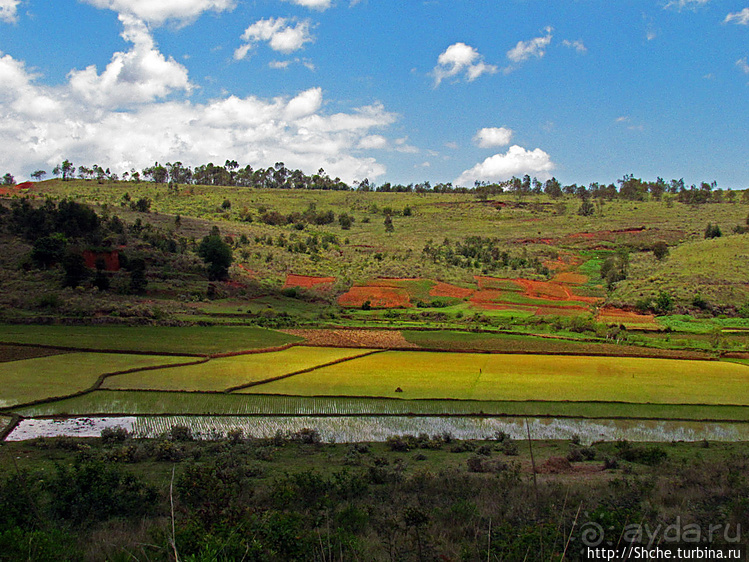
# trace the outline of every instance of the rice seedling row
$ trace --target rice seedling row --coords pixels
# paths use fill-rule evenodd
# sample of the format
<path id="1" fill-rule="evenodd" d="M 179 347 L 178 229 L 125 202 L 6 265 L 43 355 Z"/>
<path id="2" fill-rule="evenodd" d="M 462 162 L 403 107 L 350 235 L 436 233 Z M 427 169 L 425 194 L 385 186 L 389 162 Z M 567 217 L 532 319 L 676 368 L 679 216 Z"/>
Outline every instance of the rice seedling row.
<path id="1" fill-rule="evenodd" d="M 19 409 L 15 412 L 25 417 L 59 416 L 66 415 L 151 415 L 166 414 L 258 416 L 364 416 L 369 415 L 392 416 L 406 415 L 423 416 L 539 416 L 591 418 L 749 421 L 749 407 L 574 402 L 437 400 L 411 400 L 341 397 L 312 397 L 202 393 L 122 391 L 102 391 Z"/>

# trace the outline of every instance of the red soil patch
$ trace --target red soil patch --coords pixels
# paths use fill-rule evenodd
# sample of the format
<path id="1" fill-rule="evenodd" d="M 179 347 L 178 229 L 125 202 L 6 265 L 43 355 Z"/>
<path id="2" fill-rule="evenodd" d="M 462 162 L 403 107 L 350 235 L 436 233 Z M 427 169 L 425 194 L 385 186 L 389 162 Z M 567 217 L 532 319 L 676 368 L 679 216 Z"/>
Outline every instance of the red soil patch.
<path id="1" fill-rule="evenodd" d="M 431 289 L 429 293 L 430 296 L 439 297 L 447 297 L 465 299 L 473 295 L 475 291 L 471 289 L 456 286 L 441 282 L 437 282 Z"/>
<path id="2" fill-rule="evenodd" d="M 528 297 L 533 298 L 537 298 L 547 300 L 573 300 L 571 292 L 567 288 L 560 284 L 552 282 L 538 281 L 523 279 L 514 279 L 513 281 L 524 288 Z"/>
<path id="3" fill-rule="evenodd" d="M 336 281 L 335 277 L 320 277 L 308 276 L 292 274 L 288 274 L 283 289 L 296 287 L 311 288 L 319 285 L 332 284 Z"/>
<path id="4" fill-rule="evenodd" d="M 604 307 L 599 313 L 597 318 L 599 322 L 610 323 L 620 323 L 651 324 L 655 324 L 655 319 L 654 315 L 645 315 L 613 307 Z"/>
<path id="5" fill-rule="evenodd" d="M 360 307 L 368 300 L 373 308 L 398 308 L 411 307 L 408 293 L 403 289 L 391 287 L 361 286 L 354 286 L 346 293 L 338 298 L 338 302 L 341 306 L 354 307 Z"/>
<path id="6" fill-rule="evenodd" d="M 86 267 L 92 269 L 96 268 L 96 262 L 101 259 L 104 263 L 104 271 L 119 271 L 121 267 L 119 257 L 119 251 L 115 250 L 108 252 L 94 252 L 86 249 L 82 254 Z"/>

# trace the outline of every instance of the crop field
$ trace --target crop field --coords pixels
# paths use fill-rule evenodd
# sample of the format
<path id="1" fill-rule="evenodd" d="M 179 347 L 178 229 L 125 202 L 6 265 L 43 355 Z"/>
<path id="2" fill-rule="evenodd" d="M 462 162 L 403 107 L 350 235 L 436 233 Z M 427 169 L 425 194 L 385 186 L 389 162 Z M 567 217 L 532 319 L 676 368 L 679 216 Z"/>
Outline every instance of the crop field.
<path id="1" fill-rule="evenodd" d="M 205 415 L 264 416 L 273 415 L 296 416 L 355 416 L 370 415 L 393 416 L 485 416 L 492 417 L 525 416 L 600 419 L 644 419 L 726 421 L 749 422 L 749 408 L 741 406 L 716 406 L 653 404 L 632 404 L 616 402 L 568 402 L 461 400 L 407 400 L 399 399 L 319 396 L 315 397 L 247 394 L 99 390 L 91 393 L 53 402 L 18 408 L 15 412 L 26 417 L 105 415 Z"/>
<path id="2" fill-rule="evenodd" d="M 301 340 L 292 336 L 264 328 L 215 326 L 209 327 L 194 326 L 177 328 L 156 326 L 151 327 L 97 326 L 50 326 L 0 325 L 0 343 L 18 343 L 64 347 L 89 350 L 110 350 L 181 354 L 209 354 L 240 351 L 250 349 L 280 346 Z"/>
<path id="3" fill-rule="evenodd" d="M 745 366 L 732 363 L 709 361 L 689 361 L 641 358 L 547 356 L 540 355 L 460 354 L 403 351 L 383 353 L 320 369 L 297 376 L 254 387 L 252 392 L 314 396 L 363 396 L 417 399 L 426 398 L 455 399 L 577 401 L 614 401 L 643 403 L 749 405 L 749 371 Z"/>
<path id="4" fill-rule="evenodd" d="M 98 353 L 69 353 L 60 355 L 0 363 L 0 408 L 42 399 L 69 395 L 92 387 L 101 375 L 114 372 L 184 362 L 185 357 L 164 357 Z"/>
<path id="5" fill-rule="evenodd" d="M 465 332 L 444 330 L 436 331 L 402 330 L 405 340 L 422 348 L 438 350 L 512 352 L 526 353 L 604 355 L 624 357 L 659 357 L 677 359 L 706 359 L 710 356 L 705 353 L 667 349 L 662 349 L 655 347 L 631 346 L 609 343 L 596 343 L 580 340 L 547 337 L 504 334 Z"/>
<path id="6" fill-rule="evenodd" d="M 116 389 L 170 390 L 197 391 L 222 391 L 235 387 L 255 383 L 348 358 L 358 357 L 372 351 L 347 349 L 325 348 L 293 347 L 282 351 L 216 358 L 204 363 L 187 366 L 137 372 L 110 377 L 103 383 L 103 388 Z"/>
<path id="7" fill-rule="evenodd" d="M 48 356 L 58 355 L 65 352 L 54 349 L 13 345 L 6 345 L 0 344 L 0 363 Z"/>

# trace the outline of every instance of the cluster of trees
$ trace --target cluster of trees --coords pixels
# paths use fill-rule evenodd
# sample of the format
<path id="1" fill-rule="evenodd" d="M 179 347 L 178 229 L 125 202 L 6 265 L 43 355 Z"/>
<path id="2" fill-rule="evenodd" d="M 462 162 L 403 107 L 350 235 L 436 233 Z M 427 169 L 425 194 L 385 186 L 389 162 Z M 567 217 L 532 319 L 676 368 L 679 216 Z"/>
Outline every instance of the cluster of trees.
<path id="1" fill-rule="evenodd" d="M 442 263 L 450 266 L 481 269 L 486 272 L 494 271 L 507 268 L 515 270 L 522 269 L 531 269 L 540 275 L 549 276 L 549 270 L 539 259 L 525 255 L 512 255 L 499 239 L 477 236 L 470 236 L 461 241 L 452 242 L 449 238 L 445 238 L 441 244 L 434 244 L 431 240 L 427 241 L 422 253 L 436 264 Z"/>
<path id="2" fill-rule="evenodd" d="M 449 182 L 432 185 L 429 181 L 404 185 L 387 182 L 378 186 L 367 178 L 349 185 L 338 178 L 330 178 L 322 167 L 316 174 L 308 175 L 299 170 L 288 169 L 282 161 L 271 167 L 254 169 L 249 164 L 242 167 L 234 160 L 226 160 L 223 165 L 209 163 L 192 168 L 180 162 L 157 163 L 140 171 L 133 169 L 122 174 L 122 181 L 151 181 L 157 183 L 252 187 L 258 188 L 331 190 L 354 190 L 364 192 L 465 193 L 473 192 L 481 198 L 507 193 L 521 197 L 545 194 L 555 199 L 567 195 L 581 198 L 618 199 L 641 201 L 648 199 L 660 200 L 667 193 L 682 203 L 695 204 L 732 200 L 737 195 L 733 191 L 719 189 L 715 181 L 687 187 L 683 179 L 667 181 L 660 177 L 653 181 L 646 181 L 629 174 L 610 184 L 592 183 L 587 186 L 575 184 L 563 185 L 554 177 L 543 182 L 527 174 L 500 182 L 476 181 L 473 187 L 457 186 Z M 95 179 L 100 182 L 119 180 L 118 175 L 98 165 L 90 167 L 82 166 L 77 167 L 78 178 L 88 180 Z M 67 159 L 53 168 L 53 174 L 65 180 L 73 179 L 77 168 Z M 47 172 L 39 170 L 31 176 L 40 180 Z M 742 197 L 744 203 L 749 202 L 749 190 L 744 190 Z"/>

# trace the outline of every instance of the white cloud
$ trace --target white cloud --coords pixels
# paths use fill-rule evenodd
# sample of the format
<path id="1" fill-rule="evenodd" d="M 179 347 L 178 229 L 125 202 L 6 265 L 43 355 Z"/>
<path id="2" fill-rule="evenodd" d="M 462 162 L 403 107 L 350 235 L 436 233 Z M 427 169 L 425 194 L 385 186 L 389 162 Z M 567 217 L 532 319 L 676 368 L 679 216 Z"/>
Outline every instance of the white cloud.
<path id="1" fill-rule="evenodd" d="M 323 11 L 331 7 L 332 0 L 284 0 L 300 6 L 319 11 Z"/>
<path id="2" fill-rule="evenodd" d="M 733 13 L 729 13 L 725 18 L 723 23 L 735 23 L 741 25 L 749 25 L 749 8 L 745 8 L 739 12 Z"/>
<path id="3" fill-rule="evenodd" d="M 360 140 L 358 147 L 366 150 L 383 149 L 387 147 L 388 143 L 386 138 L 380 135 L 368 135 Z"/>
<path id="4" fill-rule="evenodd" d="M 292 64 L 300 64 L 309 70 L 314 72 L 316 69 L 315 65 L 307 59 L 294 58 L 296 59 L 289 59 L 281 61 L 275 60 L 268 63 L 268 66 L 273 69 L 284 70 L 288 69 Z"/>
<path id="5" fill-rule="evenodd" d="M 438 58 L 438 65 L 434 68 L 433 73 L 435 80 L 435 87 L 439 85 L 444 79 L 453 77 L 458 75 L 465 71 L 466 75 L 468 81 L 473 81 L 483 74 L 492 74 L 496 73 L 498 69 L 495 65 L 489 65 L 484 62 L 482 57 L 476 49 L 464 43 L 460 42 L 448 47 Z"/>
<path id="6" fill-rule="evenodd" d="M 21 0 L 0 0 L 0 20 L 9 23 L 14 23 L 17 19 L 17 7 Z"/>
<path id="7" fill-rule="evenodd" d="M 479 147 L 484 148 L 500 146 L 505 146 L 509 144 L 513 134 L 513 130 L 503 127 L 497 128 L 483 128 L 478 131 L 474 138 L 474 141 Z"/>
<path id="8" fill-rule="evenodd" d="M 416 154 L 420 152 L 418 148 L 412 145 L 408 144 L 408 137 L 402 137 L 404 138 L 399 138 L 394 141 L 395 150 L 402 153 L 411 154 Z"/>
<path id="9" fill-rule="evenodd" d="M 670 0 L 664 7 L 664 9 L 676 9 L 677 11 L 681 11 L 685 9 L 694 10 L 709 3 L 711 0 Z"/>
<path id="10" fill-rule="evenodd" d="M 747 74 L 749 74 L 749 64 L 747 61 L 747 57 L 742 58 L 736 61 L 736 66 L 743 72 Z"/>
<path id="11" fill-rule="evenodd" d="M 234 57 L 237 61 L 245 58 L 254 45 L 262 41 L 268 42 L 269 46 L 274 50 L 285 54 L 289 54 L 302 48 L 305 43 L 312 42 L 313 38 L 310 34 L 310 22 L 306 20 L 293 25 L 285 18 L 272 18 L 264 20 L 260 20 L 248 27 L 242 35 L 242 39 L 248 43 L 235 50 Z"/>
<path id="12" fill-rule="evenodd" d="M 494 155 L 477 164 L 472 168 L 463 172 L 454 182 L 458 185 L 469 185 L 476 181 L 502 181 L 512 177 L 527 174 L 537 177 L 541 180 L 550 179 L 550 173 L 555 167 L 548 154 L 539 148 L 529 151 L 517 145 L 513 145 L 508 149 L 507 153 Z"/>
<path id="13" fill-rule="evenodd" d="M 546 35 L 532 39 L 528 41 L 519 41 L 514 48 L 507 52 L 507 58 L 514 63 L 519 64 L 524 62 L 532 58 L 542 58 L 545 54 L 545 50 L 551 42 L 553 36 L 551 27 L 545 29 Z"/>
<path id="14" fill-rule="evenodd" d="M 190 91 L 192 87 L 189 81 L 187 69 L 172 58 L 166 59 L 158 50 L 145 24 L 132 16 L 123 14 L 118 17 L 125 27 L 121 37 L 134 45 L 129 52 L 116 52 L 102 74 L 98 74 L 96 66 L 92 65 L 83 70 L 74 70 L 69 73 L 70 89 L 87 102 L 97 106 L 115 106 L 120 107 L 140 103 L 150 102 L 157 98 L 163 98 L 175 90 Z"/>
<path id="15" fill-rule="evenodd" d="M 210 10 L 218 12 L 234 9 L 236 0 L 83 0 L 99 8 L 110 9 L 122 14 L 129 14 L 149 23 L 159 25 L 168 20 L 175 20 L 186 23 L 197 19 L 202 13 Z"/>
<path id="16" fill-rule="evenodd" d="M 198 104 L 185 100 L 156 100 L 133 105 L 128 111 L 82 96 L 73 83 L 52 87 L 38 85 L 22 63 L 10 56 L 0 54 L 0 147 L 0 169 L 11 170 L 18 175 L 24 170 L 49 169 L 67 157 L 76 164 L 99 163 L 119 172 L 177 159 L 191 166 L 229 158 L 258 167 L 266 167 L 282 160 L 289 168 L 299 168 L 310 174 L 322 167 L 332 176 L 337 176 L 348 182 L 366 177 L 377 178 L 385 172 L 385 167 L 373 158 L 355 156 L 363 139 L 392 124 L 398 118 L 378 103 L 345 113 L 328 114 L 324 112 L 323 94 L 320 88 L 308 89 L 291 98 L 281 97 L 270 99 L 228 96 Z"/>
<path id="17" fill-rule="evenodd" d="M 569 48 L 573 49 L 579 53 L 583 54 L 587 52 L 587 48 L 584 44 L 582 40 L 568 41 L 570 40 L 563 40 L 562 45 Z"/>

